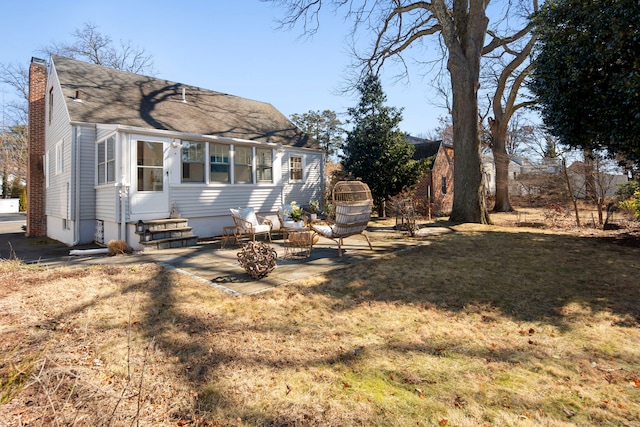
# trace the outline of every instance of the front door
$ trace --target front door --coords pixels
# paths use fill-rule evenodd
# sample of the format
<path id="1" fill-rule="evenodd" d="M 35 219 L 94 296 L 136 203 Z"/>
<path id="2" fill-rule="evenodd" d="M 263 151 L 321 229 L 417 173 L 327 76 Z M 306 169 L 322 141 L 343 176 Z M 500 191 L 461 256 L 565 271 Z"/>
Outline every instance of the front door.
<path id="1" fill-rule="evenodd" d="M 169 148 L 169 143 L 149 140 L 133 140 L 132 153 L 135 163 L 132 175 L 131 196 L 131 215 L 138 219 L 160 219 L 169 217 L 168 182 L 168 175 L 165 165 L 165 153 Z"/>

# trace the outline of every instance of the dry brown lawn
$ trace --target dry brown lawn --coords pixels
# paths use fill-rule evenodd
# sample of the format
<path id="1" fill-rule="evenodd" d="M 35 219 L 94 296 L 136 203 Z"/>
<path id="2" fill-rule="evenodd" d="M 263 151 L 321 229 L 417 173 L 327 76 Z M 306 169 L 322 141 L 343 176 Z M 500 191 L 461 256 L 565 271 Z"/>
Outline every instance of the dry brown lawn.
<path id="1" fill-rule="evenodd" d="M 640 249 L 603 236 L 512 227 L 459 225 L 451 233 L 428 239 L 416 248 L 250 297 L 231 297 L 203 283 L 156 265 L 76 269 L 29 266 L 10 260 L 0 261 L 0 426 L 101 426 L 158 425 L 229 426 L 581 426 L 585 425 L 640 426 Z"/>

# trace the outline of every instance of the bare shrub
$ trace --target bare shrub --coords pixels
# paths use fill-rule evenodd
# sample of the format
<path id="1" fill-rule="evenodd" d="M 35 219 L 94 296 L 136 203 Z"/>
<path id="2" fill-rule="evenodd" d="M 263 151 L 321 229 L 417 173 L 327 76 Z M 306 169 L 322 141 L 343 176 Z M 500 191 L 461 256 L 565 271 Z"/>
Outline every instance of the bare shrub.
<path id="1" fill-rule="evenodd" d="M 559 219 L 563 217 L 567 217 L 569 213 L 561 204 L 557 203 L 548 203 L 544 206 L 543 213 L 544 219 L 550 223 L 550 225 L 555 226 Z"/>
<path id="2" fill-rule="evenodd" d="M 112 240 L 108 242 L 108 254 L 111 256 L 121 255 L 128 254 L 132 252 L 132 250 L 127 244 L 124 240 Z"/>

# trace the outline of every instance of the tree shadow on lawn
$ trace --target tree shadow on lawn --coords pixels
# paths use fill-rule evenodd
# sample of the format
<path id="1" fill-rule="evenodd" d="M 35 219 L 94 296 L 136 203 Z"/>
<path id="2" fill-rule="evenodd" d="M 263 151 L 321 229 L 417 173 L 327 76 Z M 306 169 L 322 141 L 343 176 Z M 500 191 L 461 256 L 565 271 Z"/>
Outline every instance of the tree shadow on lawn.
<path id="1" fill-rule="evenodd" d="M 335 310 L 341 310 L 366 301 L 380 301 L 432 305 L 444 310 L 463 311 L 475 306 L 496 309 L 515 320 L 549 322 L 562 328 L 577 308 L 572 302 L 593 313 L 607 311 L 622 317 L 627 325 L 637 326 L 640 321 L 640 284 L 637 277 L 640 266 L 640 249 L 623 247 L 601 239 L 565 235 L 528 232 L 458 232 L 429 239 L 431 243 L 394 256 L 376 260 L 327 274 L 328 281 L 313 288 L 313 292 L 327 294 L 336 299 Z"/>
<path id="2" fill-rule="evenodd" d="M 339 345 L 317 331 L 316 326 L 299 321 L 307 317 L 286 316 L 287 310 L 307 310 L 305 295 L 318 294 L 329 297 L 328 311 L 342 312 L 373 302 L 413 305 L 457 313 L 478 312 L 489 323 L 492 315 L 503 315 L 522 322 L 540 321 L 555 325 L 561 330 L 570 328 L 573 316 L 595 315 L 599 312 L 610 312 L 622 319 L 626 326 L 638 326 L 640 291 L 637 281 L 640 251 L 627 249 L 596 239 L 553 234 L 523 232 L 458 232 L 428 239 L 431 244 L 327 273 L 325 281 L 315 286 L 290 286 L 270 305 L 261 303 L 268 295 L 235 299 L 226 308 L 242 309 L 242 301 L 279 312 L 278 316 L 265 312 L 261 318 L 243 318 L 242 313 L 214 307 L 208 314 L 206 301 L 192 313 L 180 308 L 183 290 L 162 269 L 146 288 L 150 298 L 143 310 L 146 314 L 140 325 L 148 337 L 153 338 L 157 348 L 176 361 L 168 366 L 199 392 L 192 409 L 195 414 L 206 414 L 218 409 L 245 420 L 259 420 L 263 424 L 292 424 L 296 415 L 282 412 L 275 403 L 272 413 L 262 413 L 233 394 L 221 372 L 249 375 L 264 369 L 276 372 L 334 365 L 357 366 L 360 360 L 380 351 L 401 355 L 411 351 L 438 356 L 444 351 L 463 351 L 483 360 L 510 362 L 533 357 L 540 351 L 540 361 L 545 357 L 544 351 L 527 342 L 530 338 L 523 335 L 522 348 L 493 347 L 465 341 L 459 337 L 442 338 L 439 342 L 397 342 L 388 338 L 365 348 Z M 303 335 L 318 333 L 318 340 L 295 340 Z M 405 374 L 401 366 L 391 373 L 399 379 Z M 436 387 L 441 380 L 436 376 L 433 380 Z M 203 298 L 210 297 L 210 293 L 203 292 Z M 345 336 L 343 342 L 354 342 Z"/>

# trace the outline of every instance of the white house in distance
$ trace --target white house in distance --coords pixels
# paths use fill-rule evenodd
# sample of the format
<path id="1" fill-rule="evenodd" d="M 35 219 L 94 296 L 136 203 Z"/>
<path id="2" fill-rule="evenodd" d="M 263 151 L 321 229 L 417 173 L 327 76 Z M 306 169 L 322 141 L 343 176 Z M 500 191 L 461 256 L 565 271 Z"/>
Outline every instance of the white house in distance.
<path id="1" fill-rule="evenodd" d="M 111 240 L 125 240 L 132 248 L 141 249 L 140 235 L 136 233 L 136 222 L 169 218 L 172 210 L 177 210 L 198 237 L 221 236 L 224 227 L 233 224 L 229 208 L 252 207 L 259 213 L 274 213 L 284 204 L 294 201 L 304 205 L 311 199 L 321 199 L 323 194 L 324 159 L 319 144 L 300 130 L 270 104 L 151 77 L 131 73 L 54 55 L 49 62 L 33 58 L 30 65 L 28 199 L 27 234 L 31 236 L 48 236 L 71 246 L 95 241 L 104 244 Z"/>

